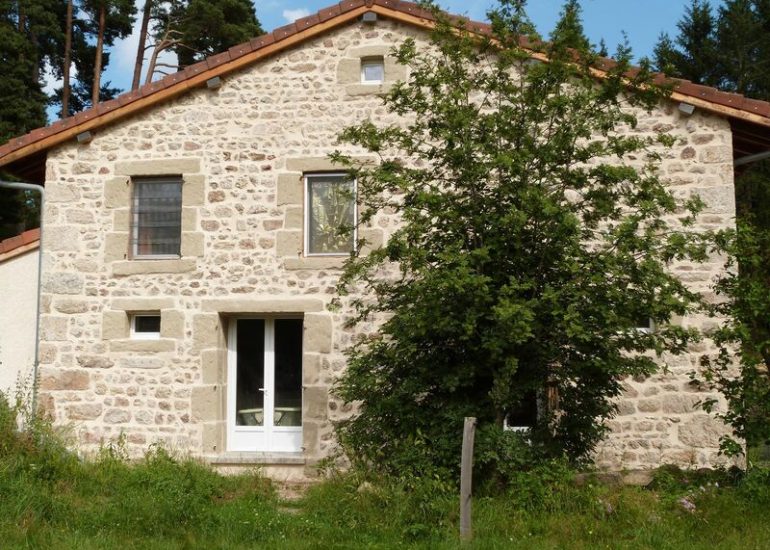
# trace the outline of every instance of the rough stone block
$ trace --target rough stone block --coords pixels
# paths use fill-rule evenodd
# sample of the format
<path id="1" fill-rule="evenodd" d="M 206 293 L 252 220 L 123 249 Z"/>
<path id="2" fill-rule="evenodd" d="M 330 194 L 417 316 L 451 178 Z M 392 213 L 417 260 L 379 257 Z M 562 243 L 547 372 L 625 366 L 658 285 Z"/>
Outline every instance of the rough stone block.
<path id="1" fill-rule="evenodd" d="M 199 350 L 210 348 L 217 348 L 220 344 L 220 339 L 221 327 L 219 315 L 215 314 L 198 314 L 193 317 L 193 339 L 194 347 Z"/>
<path id="2" fill-rule="evenodd" d="M 139 260 L 117 261 L 112 264 L 112 273 L 116 276 L 125 276 L 141 274 L 168 273 L 182 273 L 194 271 L 196 268 L 196 259 L 170 259 L 168 260 Z"/>
<path id="3" fill-rule="evenodd" d="M 328 388 L 324 386 L 309 386 L 304 389 L 303 398 L 304 418 L 316 420 L 326 420 L 328 416 L 328 403 L 329 401 Z"/>
<path id="4" fill-rule="evenodd" d="M 309 270 L 313 271 L 320 270 L 341 270 L 344 266 L 345 261 L 348 257 L 336 256 L 316 256 L 314 257 L 288 257 L 284 259 L 283 267 L 287 270 Z"/>
<path id="5" fill-rule="evenodd" d="M 107 340 L 126 339 L 129 335 L 129 322 L 127 314 L 123 311 L 111 311 L 107 310 L 102 312 L 102 339 Z"/>
<path id="6" fill-rule="evenodd" d="M 222 395 L 221 386 L 217 385 L 207 385 L 205 386 L 197 386 L 192 388 L 191 401 L 191 412 L 195 420 L 205 422 L 222 420 L 224 414 L 222 407 Z"/>
<path id="7" fill-rule="evenodd" d="M 104 261 L 106 262 L 121 261 L 126 259 L 128 255 L 129 241 L 129 234 L 126 232 L 105 233 L 104 244 Z"/>
<path id="8" fill-rule="evenodd" d="M 277 256 L 298 256 L 302 254 L 303 247 L 302 240 L 302 231 L 287 231 L 278 231 L 276 237 L 276 252 Z"/>
<path id="9" fill-rule="evenodd" d="M 290 204 L 294 205 L 298 205 L 302 208 L 304 197 L 304 180 L 301 173 L 280 173 L 277 178 L 277 201 L 278 205 Z"/>
<path id="10" fill-rule="evenodd" d="M 183 312 L 172 309 L 161 310 L 161 321 L 160 336 L 163 338 L 169 338 L 180 339 L 184 338 L 184 324 L 185 318 Z"/>
<path id="11" fill-rule="evenodd" d="M 165 352 L 174 352 L 176 344 L 174 340 L 168 339 L 140 340 L 128 339 L 110 340 L 110 351 L 115 352 L 152 352 L 156 353 Z"/>
<path id="12" fill-rule="evenodd" d="M 294 172 L 299 172 L 303 174 L 310 172 L 325 171 L 343 171 L 345 167 L 332 161 L 328 156 L 314 156 L 312 157 L 292 157 L 286 158 L 286 170 Z M 360 165 L 375 165 L 377 162 L 377 157 L 370 155 L 350 155 L 351 160 Z"/>
<path id="13" fill-rule="evenodd" d="M 45 188 L 45 200 L 47 204 L 54 203 L 73 203 L 79 201 L 81 197 L 80 191 L 77 186 L 64 184 L 57 181 L 47 181 Z"/>
<path id="14" fill-rule="evenodd" d="M 303 347 L 305 352 L 312 352 L 327 353 L 331 352 L 332 346 L 332 320 L 329 315 L 321 314 L 306 314 L 304 320 L 304 334 Z"/>
<path id="15" fill-rule="evenodd" d="M 153 356 L 128 356 L 126 357 L 122 357 L 118 359 L 118 367 L 122 369 L 132 369 L 153 370 L 162 368 L 165 363 L 162 358 Z"/>
<path id="16" fill-rule="evenodd" d="M 46 227 L 44 248 L 48 251 L 77 251 L 80 246 L 80 231 L 77 227 L 71 226 L 58 226 L 53 225 Z"/>
<path id="17" fill-rule="evenodd" d="M 101 415 L 103 408 L 100 403 L 84 403 L 80 404 L 74 404 L 67 407 L 67 415 L 70 420 L 93 420 L 97 418 Z"/>
<path id="18" fill-rule="evenodd" d="M 129 176 L 179 175 L 192 174 L 200 172 L 200 159 L 196 158 L 181 158 L 177 159 L 168 159 L 146 160 L 115 162 L 114 173 L 118 175 Z"/>
<path id="19" fill-rule="evenodd" d="M 727 430 L 714 418 L 707 415 L 697 415 L 690 420 L 679 425 L 678 429 L 679 441 L 694 448 L 718 448 L 720 437 L 726 434 Z"/>
<path id="20" fill-rule="evenodd" d="M 120 409 L 114 408 L 116 409 L 111 409 L 106 412 L 103 419 L 104 423 L 109 424 L 124 424 L 130 422 L 131 418 L 131 414 L 128 410 Z"/>
<path id="21" fill-rule="evenodd" d="M 108 178 L 104 183 L 104 203 L 106 208 L 126 208 L 130 206 L 130 179 L 126 177 Z"/>
<path id="22" fill-rule="evenodd" d="M 302 365 L 303 379 L 303 385 L 312 385 L 317 384 L 320 378 L 321 364 L 320 355 L 315 353 L 303 353 Z"/>
<path id="23" fill-rule="evenodd" d="M 40 320 L 40 341 L 63 341 L 68 339 L 67 329 L 68 329 L 68 317 L 56 317 L 48 315 L 44 315 Z"/>
<path id="24" fill-rule="evenodd" d="M 53 308 L 60 313 L 71 314 L 75 314 L 87 312 L 89 308 L 89 304 L 86 300 L 70 299 L 63 300 L 57 300 L 53 302 Z"/>
<path id="25" fill-rule="evenodd" d="M 287 206 L 285 214 L 284 227 L 287 229 L 298 229 L 302 230 L 304 226 L 304 208 L 300 206 Z"/>
<path id="26" fill-rule="evenodd" d="M 203 233 L 187 231 L 182 232 L 181 241 L 181 255 L 184 257 L 200 257 L 204 255 L 205 239 Z"/>
<path id="27" fill-rule="evenodd" d="M 371 228 L 363 228 L 358 233 L 358 238 L 366 240 L 361 249 L 361 254 L 365 255 L 373 250 L 382 246 L 384 242 L 384 233 L 381 229 Z"/>
<path id="28" fill-rule="evenodd" d="M 120 208 L 113 211 L 113 230 L 117 232 L 129 232 L 130 226 L 131 212 L 129 208 Z"/>
<path id="29" fill-rule="evenodd" d="M 207 350 L 203 350 L 200 355 L 201 359 L 201 372 L 203 384 L 223 384 L 226 379 L 225 370 L 226 372 L 226 354 L 224 350 L 212 349 Z"/>
<path id="30" fill-rule="evenodd" d="M 77 357 L 77 362 L 82 368 L 97 369 L 107 369 L 114 366 L 114 362 L 105 356 L 99 355 L 82 355 Z"/>
<path id="31" fill-rule="evenodd" d="M 40 389 L 52 391 L 57 390 L 84 390 L 89 388 L 90 384 L 90 376 L 87 371 L 79 370 L 67 370 L 48 367 L 40 370 Z"/>
<path id="32" fill-rule="evenodd" d="M 185 175 L 182 190 L 182 203 L 184 207 L 199 206 L 203 206 L 205 199 L 205 176 L 201 175 Z"/>
<path id="33" fill-rule="evenodd" d="M 198 228 L 196 227 L 197 219 L 197 208 L 193 207 L 182 207 L 181 224 L 181 228 L 183 232 L 194 231 Z"/>
<path id="34" fill-rule="evenodd" d="M 224 451 L 225 447 L 225 432 L 226 430 L 224 422 L 207 422 L 202 425 L 202 440 L 203 452 L 205 453 L 209 452 L 216 453 Z"/>

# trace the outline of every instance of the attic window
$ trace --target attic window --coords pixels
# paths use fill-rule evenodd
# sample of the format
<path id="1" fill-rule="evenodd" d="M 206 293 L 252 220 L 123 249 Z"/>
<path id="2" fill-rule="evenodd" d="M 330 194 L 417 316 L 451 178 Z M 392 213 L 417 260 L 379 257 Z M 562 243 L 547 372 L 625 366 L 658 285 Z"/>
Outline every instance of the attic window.
<path id="1" fill-rule="evenodd" d="M 364 84 L 380 84 L 384 82 L 384 59 L 381 55 L 377 57 L 369 57 L 361 59 L 361 82 Z"/>

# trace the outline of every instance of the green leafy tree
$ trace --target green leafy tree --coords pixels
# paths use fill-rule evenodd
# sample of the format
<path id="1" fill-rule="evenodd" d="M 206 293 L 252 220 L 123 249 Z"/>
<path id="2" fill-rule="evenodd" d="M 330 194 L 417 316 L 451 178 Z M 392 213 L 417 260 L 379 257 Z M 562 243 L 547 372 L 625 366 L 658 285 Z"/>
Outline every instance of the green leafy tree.
<path id="1" fill-rule="evenodd" d="M 637 119 L 632 108 L 653 110 L 666 92 L 649 86 L 651 73 L 646 65 L 628 82 L 623 76 L 630 64 L 626 54 L 602 81 L 590 74 L 595 55 L 576 31 L 580 25 L 574 2 L 568 2 L 561 21 L 543 49 L 550 62 L 536 63 L 519 45 L 518 29 L 528 26 L 518 2 L 502 1 L 500 9 L 491 13 L 494 41 L 454 30 L 440 15 L 431 50 L 420 51 L 412 39 L 396 50 L 398 61 L 411 67 L 409 80 L 389 93 L 384 101 L 388 111 L 402 117 L 396 125 L 380 126 L 367 122 L 344 130 L 340 139 L 381 156 L 377 167 L 361 167 L 339 154 L 334 156 L 356 174 L 362 224 L 384 211 L 397 214 L 403 222 L 384 245 L 365 256 L 352 255 L 340 281 L 340 302 L 354 308 L 353 324 L 380 315 L 381 330 L 349 350 L 349 365 L 336 390 L 345 402 L 361 404 L 355 417 L 338 425 L 339 438 L 350 457 L 389 473 L 449 473 L 457 468 L 463 416 L 478 417 L 482 468 L 502 467 L 505 418 L 531 417 L 531 453 L 582 461 L 606 433 L 602 421 L 616 413 L 611 399 L 619 395 L 625 375 L 648 375 L 657 369 L 652 352 L 681 353 L 698 333 L 667 322 L 700 307 L 700 298 L 668 271 L 672 260 L 706 258 L 706 238 L 689 228 L 700 206 L 700 200 L 676 201 L 656 169 L 659 151 L 672 143 L 670 136 L 634 134 Z M 652 318 L 659 328 L 651 332 L 637 331 L 638 319 Z"/>

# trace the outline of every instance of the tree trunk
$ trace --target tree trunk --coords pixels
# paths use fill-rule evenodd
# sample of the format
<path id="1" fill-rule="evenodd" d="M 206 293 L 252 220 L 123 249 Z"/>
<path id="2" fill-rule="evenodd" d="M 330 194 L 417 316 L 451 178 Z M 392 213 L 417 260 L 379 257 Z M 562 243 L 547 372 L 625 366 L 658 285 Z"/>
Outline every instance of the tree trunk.
<path id="1" fill-rule="evenodd" d="M 152 0 L 145 0 L 143 11 L 143 15 L 135 64 L 133 76 L 132 90 L 135 90 L 139 87 L 141 78 L 141 72 L 145 50 L 147 33 L 149 24 L 150 14 L 152 6 Z"/>
<path id="2" fill-rule="evenodd" d="M 69 102 L 71 89 L 70 84 L 71 47 L 72 42 L 73 8 L 73 0 L 68 0 L 66 16 L 65 43 L 63 74 L 62 103 L 61 118 L 63 119 L 69 116 Z"/>
<path id="3" fill-rule="evenodd" d="M 97 39 L 94 72 L 94 79 L 92 93 L 92 106 L 96 106 L 98 104 L 100 96 L 100 81 L 102 69 L 102 60 L 104 36 L 105 31 L 106 9 L 106 5 L 104 3 L 99 9 L 98 34 Z"/>

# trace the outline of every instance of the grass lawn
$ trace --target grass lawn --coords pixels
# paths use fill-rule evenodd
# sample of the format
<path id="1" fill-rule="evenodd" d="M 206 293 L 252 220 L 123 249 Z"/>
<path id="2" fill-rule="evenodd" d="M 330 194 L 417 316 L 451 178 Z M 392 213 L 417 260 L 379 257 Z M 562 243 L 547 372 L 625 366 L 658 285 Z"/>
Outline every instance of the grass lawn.
<path id="1" fill-rule="evenodd" d="M 744 477 L 724 473 L 699 474 L 662 469 L 648 488 L 610 486 L 588 481 L 577 486 L 573 473 L 561 466 L 545 468 L 539 475 L 520 475 L 510 488 L 495 496 L 474 498 L 474 542 L 462 546 L 458 539 L 458 498 L 454 489 L 434 480 L 363 482 L 361 477 L 351 474 L 338 476 L 311 487 L 300 501 L 283 502 L 269 482 L 257 474 L 222 477 L 194 460 L 176 460 L 162 449 L 152 449 L 142 461 L 128 463 L 117 446 L 108 448 L 93 460 L 78 460 L 44 424 L 24 433 L 17 432 L 14 412 L 0 405 L 0 548 L 90 549 L 265 548 L 547 548 L 676 549 L 703 548 L 770 549 L 770 468 L 757 468 Z"/>

